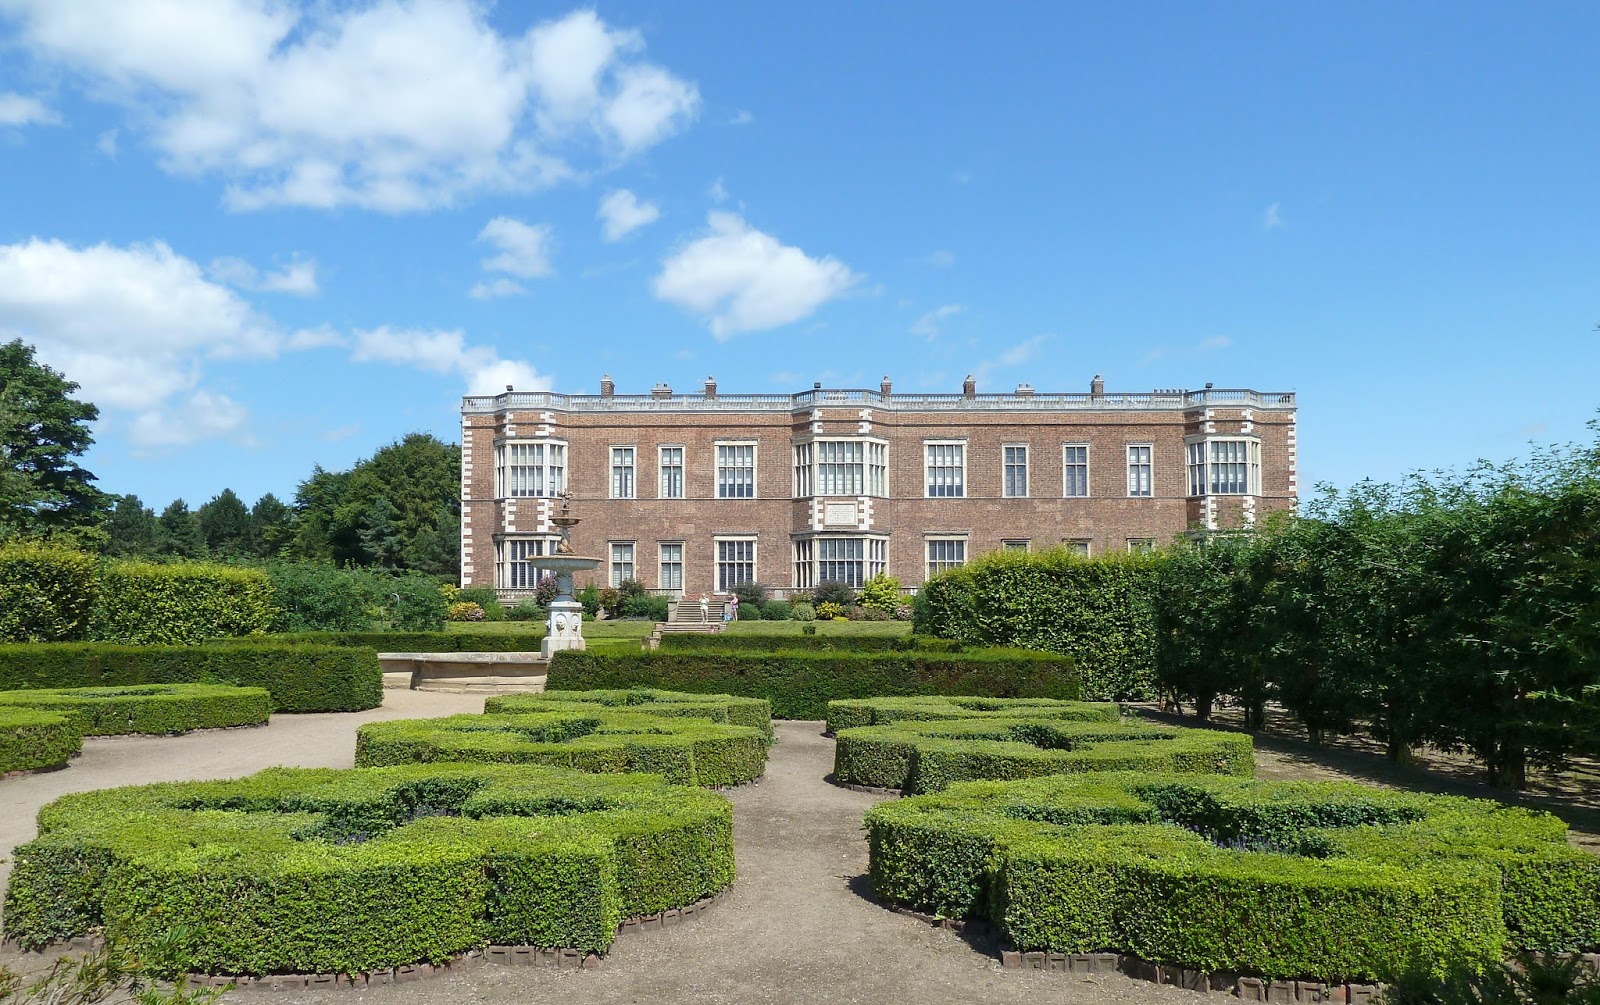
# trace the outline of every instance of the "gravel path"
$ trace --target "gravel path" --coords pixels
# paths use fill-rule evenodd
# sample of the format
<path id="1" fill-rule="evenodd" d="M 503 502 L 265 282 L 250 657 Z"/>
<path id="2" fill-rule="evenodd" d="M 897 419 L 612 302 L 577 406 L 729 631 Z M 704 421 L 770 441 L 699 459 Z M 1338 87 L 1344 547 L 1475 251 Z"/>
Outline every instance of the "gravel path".
<path id="1" fill-rule="evenodd" d="M 558 999 L 565 1005 L 696 1000 L 701 1002 L 870 1003 L 913 1001 L 959 1003 L 1197 1002 L 1196 994 L 1121 977 L 1001 970 L 995 958 L 953 934 L 887 911 L 864 896 L 867 859 L 861 814 L 879 798 L 828 785 L 834 747 L 815 722 L 780 722 L 766 778 L 729 793 L 735 807 L 738 880 L 729 898 L 709 912 L 665 931 L 622 937 L 599 972 L 483 965 L 466 972 L 408 984 L 341 993 L 251 994 L 226 999 L 305 1005 L 361 1002 L 412 1005 L 448 1000 L 494 1005 Z M 114 738 L 86 740 L 84 754 L 64 771 L 0 781 L 0 847 L 7 850 L 32 836 L 37 807 L 65 792 L 151 781 L 233 777 L 274 765 L 347 767 L 352 764 L 355 727 L 364 721 L 481 711 L 481 698 L 390 690 L 383 708 L 357 714 L 278 716 L 266 727 L 198 733 L 174 738 Z M 0 962 L 37 970 L 37 955 L 23 961 L 9 948 L 0 951 Z"/>

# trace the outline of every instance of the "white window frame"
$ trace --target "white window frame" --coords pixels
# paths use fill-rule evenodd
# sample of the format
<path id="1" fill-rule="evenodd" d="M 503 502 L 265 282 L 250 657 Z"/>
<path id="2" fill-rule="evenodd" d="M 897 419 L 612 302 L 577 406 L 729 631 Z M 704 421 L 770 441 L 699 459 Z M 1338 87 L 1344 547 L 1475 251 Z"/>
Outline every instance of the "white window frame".
<path id="1" fill-rule="evenodd" d="M 497 589 L 533 591 L 544 574 L 536 560 L 553 552 L 555 541 L 549 537 L 533 536 L 502 537 L 495 541 L 495 581 Z"/>
<path id="2" fill-rule="evenodd" d="M 1127 497 L 1132 498 L 1154 498 L 1154 443 L 1127 443 L 1125 449 L 1127 484 Z M 1135 473 L 1138 468 L 1143 468 L 1147 481 L 1141 486 L 1135 483 Z M 1140 461 L 1135 460 L 1135 450 L 1148 451 L 1147 459 Z"/>
<path id="3" fill-rule="evenodd" d="M 712 453 L 714 489 L 714 497 L 718 499 L 759 499 L 758 489 L 759 481 L 759 443 L 755 440 L 744 439 L 742 440 L 720 440 L 714 441 Z M 748 495 L 732 494 L 725 495 L 723 491 L 725 487 L 734 487 L 740 483 L 732 481 L 725 484 L 721 476 L 723 468 L 722 453 L 725 449 L 740 448 L 750 448 L 749 485 Z M 744 470 L 741 466 L 727 468 L 731 471 Z"/>
<path id="4" fill-rule="evenodd" d="M 842 498 L 872 497 L 889 498 L 889 440 L 873 436 L 819 436 L 808 434 L 793 443 L 793 498 L 825 497 Z M 824 464 L 856 468 L 860 475 L 859 491 L 838 490 L 838 485 L 825 485 L 822 468 Z M 859 448 L 860 461 L 823 461 L 822 456 L 826 445 L 847 444 Z"/>
<path id="5" fill-rule="evenodd" d="M 1026 443 L 1007 443 L 1002 445 L 1002 466 L 1001 493 L 1003 498 L 1029 498 L 1031 493 L 1031 454 L 1030 445 Z M 1021 450 L 1022 492 L 1018 494 L 1011 491 L 1010 470 L 1015 464 L 1009 459 L 1010 452 Z"/>
<path id="6" fill-rule="evenodd" d="M 1089 498 L 1091 494 L 1091 455 L 1090 444 L 1086 442 L 1077 442 L 1062 444 L 1062 490 L 1063 498 Z M 1076 463 L 1068 463 L 1068 450 L 1083 450 L 1083 461 L 1081 465 L 1083 477 L 1081 492 L 1075 493 L 1071 491 L 1072 486 L 1068 483 L 1068 470 L 1079 467 Z"/>
<path id="7" fill-rule="evenodd" d="M 623 581 L 630 579 L 637 579 L 637 541 L 609 541 L 608 546 L 609 556 L 609 585 L 614 588 L 620 586 Z"/>
<path id="8" fill-rule="evenodd" d="M 1071 553 L 1077 554 L 1083 557 L 1090 557 L 1092 553 L 1092 538 L 1062 538 L 1062 546 Z"/>
<path id="9" fill-rule="evenodd" d="M 759 582 L 759 555 L 758 540 L 755 535 L 718 535 L 713 538 L 713 563 L 714 585 L 717 592 L 731 592 L 731 588 L 741 582 Z M 750 577 L 731 584 L 724 578 L 724 566 L 749 564 Z M 739 545 L 749 544 L 749 561 L 739 558 L 724 560 L 724 545 Z"/>
<path id="10" fill-rule="evenodd" d="M 810 441 L 793 444 L 793 490 L 795 498 L 806 498 L 812 496 L 814 449 Z"/>
<path id="11" fill-rule="evenodd" d="M 680 444 L 660 444 L 658 448 L 658 499 L 684 499 L 686 495 L 687 450 L 685 446 Z M 669 470 L 676 470 L 676 493 L 668 492 L 673 487 L 669 481 Z M 667 451 L 676 451 L 676 464 L 668 466 L 667 459 Z"/>
<path id="12" fill-rule="evenodd" d="M 924 551 L 926 578 L 931 578 L 939 573 L 964 566 L 969 560 L 968 550 L 969 535 L 948 534 L 946 535 L 929 535 L 925 537 Z M 961 555 L 959 559 L 944 557 L 935 560 L 933 547 L 937 544 L 949 544 L 959 542 Z"/>
<path id="13" fill-rule="evenodd" d="M 517 438 L 500 441 L 495 447 L 495 495 L 497 499 L 520 498 L 548 498 L 558 496 L 565 490 L 566 481 L 568 444 L 566 440 L 545 438 Z M 516 448 L 535 448 L 539 448 L 540 461 L 535 464 L 511 464 L 511 456 Z M 516 492 L 511 473 L 514 469 L 525 469 L 530 473 L 525 476 L 528 486 L 526 490 Z M 560 457 L 559 464 L 555 459 L 558 453 Z"/>
<path id="14" fill-rule="evenodd" d="M 1001 540 L 1001 547 L 1003 551 L 1021 552 L 1025 554 L 1031 552 L 1031 539 L 1024 539 L 1009 538 Z"/>
<path id="15" fill-rule="evenodd" d="M 630 444 L 611 444 L 610 455 L 609 499 L 637 499 L 637 446 Z M 619 475 L 622 469 L 626 470 L 627 485 L 619 485 Z M 619 454 L 626 450 L 626 463 L 619 463 Z"/>
<path id="16" fill-rule="evenodd" d="M 923 481 L 924 498 L 966 498 L 967 473 L 966 456 L 967 441 L 963 439 L 932 439 L 923 441 Z M 955 447 L 960 451 L 958 464 L 952 465 L 941 464 L 936 466 L 942 469 L 947 467 L 954 468 L 954 473 L 950 485 L 941 487 L 951 488 L 956 491 L 935 494 L 932 473 L 934 469 L 932 451 L 936 448 L 950 448 Z"/>
<path id="17" fill-rule="evenodd" d="M 1130 537 L 1125 540 L 1128 554 L 1141 554 L 1148 553 L 1154 550 L 1156 545 L 1156 539 L 1152 537 Z"/>
<path id="18" fill-rule="evenodd" d="M 1261 442 L 1258 437 L 1246 435 L 1193 437 L 1186 440 L 1186 465 L 1188 496 L 1195 497 L 1211 495 L 1222 496 L 1240 496 L 1261 495 Z M 1219 468 L 1242 465 L 1244 469 L 1243 490 L 1236 490 L 1237 481 L 1219 482 Z M 1219 460 L 1217 447 L 1232 447 L 1243 446 L 1243 460 Z"/>
<path id="19" fill-rule="evenodd" d="M 798 589 L 812 589 L 815 584 L 815 546 L 813 538 L 797 538 L 792 543 L 793 569 L 793 588 Z"/>
<path id="20" fill-rule="evenodd" d="M 658 541 L 658 589 L 671 590 L 681 595 L 684 591 L 685 575 L 685 541 Z M 670 584 L 667 570 L 676 567 L 676 585 Z M 666 553 L 669 548 L 676 549 L 676 561 L 669 561 Z"/>

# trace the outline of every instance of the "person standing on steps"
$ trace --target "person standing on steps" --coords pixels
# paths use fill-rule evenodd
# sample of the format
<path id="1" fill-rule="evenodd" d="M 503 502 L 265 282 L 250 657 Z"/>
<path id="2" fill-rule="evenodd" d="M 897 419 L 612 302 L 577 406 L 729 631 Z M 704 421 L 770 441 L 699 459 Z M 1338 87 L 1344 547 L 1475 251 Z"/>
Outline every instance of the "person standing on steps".
<path id="1" fill-rule="evenodd" d="M 736 619 L 739 602 L 737 595 L 731 597 L 729 602 L 724 609 L 724 622 L 730 622 Z"/>
<path id="2" fill-rule="evenodd" d="M 709 622 L 709 598 L 703 593 L 699 600 L 700 617 L 702 622 Z"/>

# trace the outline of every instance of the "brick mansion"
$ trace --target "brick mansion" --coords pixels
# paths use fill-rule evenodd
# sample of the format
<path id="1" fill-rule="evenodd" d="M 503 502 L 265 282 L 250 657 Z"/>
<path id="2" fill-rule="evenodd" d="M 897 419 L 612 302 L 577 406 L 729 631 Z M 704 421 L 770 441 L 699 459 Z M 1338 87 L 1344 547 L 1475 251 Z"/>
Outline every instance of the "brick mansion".
<path id="1" fill-rule="evenodd" d="M 721 394 L 712 378 L 691 394 L 658 385 L 647 395 L 618 394 L 608 376 L 593 396 L 516 391 L 464 398 L 462 406 L 462 582 L 516 595 L 536 585 L 540 559 L 559 537 L 549 519 L 566 491 L 581 522 L 571 533 L 574 551 L 603 559 L 595 575 L 602 585 L 633 579 L 666 594 L 719 592 L 745 581 L 763 582 L 781 594 L 831 579 L 856 585 L 884 570 L 909 587 L 990 550 L 1068 548 L 1087 554 L 1143 550 L 1191 529 L 1242 527 L 1297 501 L 1295 395 L 1232 389 L 1108 393 L 1097 375 L 1087 393 L 1037 393 L 1026 384 L 1006 393 L 979 393 L 971 376 L 959 394 L 897 394 L 886 377 L 878 389 L 814 389 L 796 394 Z"/>

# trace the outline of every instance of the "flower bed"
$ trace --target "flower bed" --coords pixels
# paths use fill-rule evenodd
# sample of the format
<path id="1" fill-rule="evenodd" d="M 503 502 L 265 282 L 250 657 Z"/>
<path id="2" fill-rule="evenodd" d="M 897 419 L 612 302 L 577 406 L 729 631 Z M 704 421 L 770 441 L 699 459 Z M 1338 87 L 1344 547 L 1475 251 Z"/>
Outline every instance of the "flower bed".
<path id="1" fill-rule="evenodd" d="M 265 689 L 203 684 L 153 684 L 124 687 L 97 687 L 25 690 L 0 692 L 0 707 L 33 709 L 57 713 L 67 718 L 79 735 L 169 734 L 198 729 L 261 725 L 268 721 L 272 698 Z"/>

